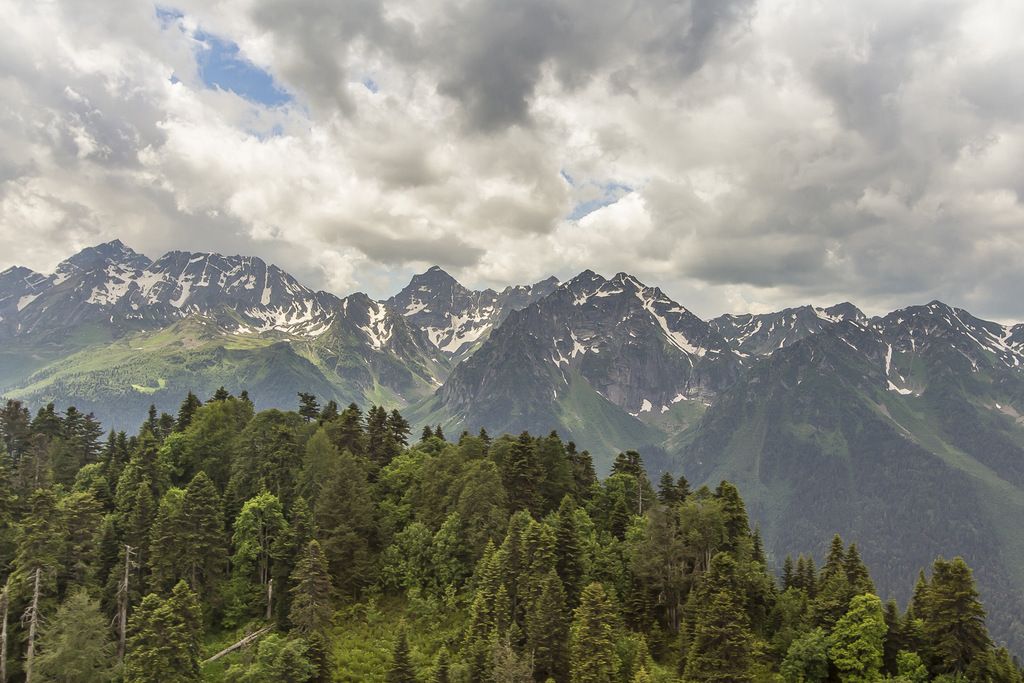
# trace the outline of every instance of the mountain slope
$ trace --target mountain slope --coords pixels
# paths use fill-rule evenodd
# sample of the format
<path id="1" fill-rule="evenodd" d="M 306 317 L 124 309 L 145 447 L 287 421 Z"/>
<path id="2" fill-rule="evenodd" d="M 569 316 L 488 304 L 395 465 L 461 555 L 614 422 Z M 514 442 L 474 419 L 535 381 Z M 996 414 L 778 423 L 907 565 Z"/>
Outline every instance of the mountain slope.
<path id="1" fill-rule="evenodd" d="M 711 326 L 725 338 L 731 348 L 741 353 L 758 356 L 767 355 L 778 349 L 796 342 L 812 334 L 817 334 L 842 322 L 849 321 L 861 323 L 867 320 L 866 316 L 849 302 L 826 308 L 803 306 L 765 314 L 724 315 L 709 321 Z"/>
<path id="2" fill-rule="evenodd" d="M 492 330 L 503 322 L 510 312 L 521 309 L 551 293 L 558 284 L 557 278 L 552 277 L 532 285 L 510 286 L 500 292 L 490 289 L 479 291 L 469 290 L 442 269 L 435 266 L 425 272 L 414 276 L 406 287 L 387 301 L 388 307 L 407 317 L 413 326 L 424 331 L 431 343 L 456 362 L 470 355 L 489 335 Z"/>
<path id="3" fill-rule="evenodd" d="M 546 431 L 555 428 L 585 446 L 596 449 L 600 465 L 628 443 L 658 437 L 661 431 L 647 422 L 655 422 L 681 401 L 707 401 L 736 377 L 742 362 L 709 325 L 655 289 L 647 287 L 623 272 L 608 280 L 588 270 L 521 311 L 512 312 L 473 356 L 457 366 L 426 409 L 448 417 L 452 423 L 470 426 L 485 425 L 499 431 Z"/>
<path id="4" fill-rule="evenodd" d="M 823 548 L 800 547 L 800 535 L 813 532 L 821 539 L 836 531 L 860 544 L 863 557 L 875 570 L 882 593 L 906 598 L 898 578 L 923 566 L 934 554 L 965 555 L 977 568 L 977 575 L 988 603 L 1004 605 L 992 617 L 996 632 L 1019 648 L 1024 642 L 1024 534 L 1024 428 L 1016 416 L 1023 407 L 1022 379 L 1011 356 L 998 344 L 1006 335 L 1001 326 L 977 320 L 939 303 L 905 310 L 866 325 L 846 322 L 777 350 L 718 398 L 698 425 L 674 444 L 683 470 L 693 481 L 713 483 L 729 478 L 748 492 L 752 517 L 759 521 L 776 563 L 786 554 L 815 550 L 820 560 Z M 893 538 L 893 543 L 875 544 L 876 538 Z"/>

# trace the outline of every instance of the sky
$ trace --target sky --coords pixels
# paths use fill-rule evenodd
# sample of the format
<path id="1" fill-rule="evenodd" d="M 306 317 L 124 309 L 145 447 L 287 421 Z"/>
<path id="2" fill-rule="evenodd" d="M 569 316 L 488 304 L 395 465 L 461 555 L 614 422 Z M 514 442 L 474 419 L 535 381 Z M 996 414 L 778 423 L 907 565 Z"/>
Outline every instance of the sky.
<path id="1" fill-rule="evenodd" d="M 439 264 L 469 286 L 501 286 L 592 269 L 608 275 L 627 270 L 703 316 L 850 300 L 873 314 L 937 298 L 996 321 L 1024 320 L 1024 4 L 1016 0 L 533 0 L 184 0 L 158 5 L 139 0 L 65 0 L 0 0 L 6 35 L 0 43 L 0 270 L 16 263 L 45 272 L 78 248 L 117 238 L 151 257 L 175 249 L 256 255 L 278 264 L 307 284 L 343 295 L 357 290 L 386 297 L 427 266 Z"/>

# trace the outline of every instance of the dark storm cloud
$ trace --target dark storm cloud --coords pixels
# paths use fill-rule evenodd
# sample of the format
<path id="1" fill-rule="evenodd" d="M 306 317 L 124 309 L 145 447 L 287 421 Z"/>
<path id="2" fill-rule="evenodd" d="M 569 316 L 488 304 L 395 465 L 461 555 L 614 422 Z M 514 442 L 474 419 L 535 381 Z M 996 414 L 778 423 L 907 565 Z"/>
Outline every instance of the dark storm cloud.
<path id="1" fill-rule="evenodd" d="M 608 0 L 485 0 L 465 4 L 460 13 L 443 24 L 440 33 L 448 39 L 433 45 L 445 70 L 439 85 L 440 91 L 459 100 L 472 127 L 485 132 L 530 122 L 530 102 L 544 67 L 548 67 L 568 91 L 583 85 L 597 74 L 609 75 L 622 88 L 629 88 L 631 79 L 623 67 L 631 66 L 669 78 L 682 80 L 700 67 L 713 49 L 715 40 L 733 30 L 749 14 L 753 0 L 710 0 L 627 2 Z"/>

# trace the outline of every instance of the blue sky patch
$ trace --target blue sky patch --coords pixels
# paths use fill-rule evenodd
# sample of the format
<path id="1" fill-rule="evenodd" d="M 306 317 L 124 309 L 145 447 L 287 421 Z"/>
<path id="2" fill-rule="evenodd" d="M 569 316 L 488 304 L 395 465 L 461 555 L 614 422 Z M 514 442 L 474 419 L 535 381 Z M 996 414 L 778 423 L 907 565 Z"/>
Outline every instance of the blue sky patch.
<path id="1" fill-rule="evenodd" d="M 577 204 L 569 215 L 568 219 L 577 221 L 599 209 L 612 204 L 616 202 L 625 195 L 633 191 L 633 188 L 623 184 L 612 182 L 600 186 L 602 193 L 600 197 L 588 200 Z M 563 170 L 562 174 L 571 185 L 575 185 L 570 177 Z"/>
<path id="2" fill-rule="evenodd" d="M 232 92 L 246 99 L 270 107 L 282 105 L 292 101 L 292 96 L 276 84 L 270 74 L 241 56 L 239 46 L 234 42 L 198 28 L 191 36 L 203 46 L 195 53 L 199 76 L 208 88 L 217 88 Z M 164 28 L 168 28 L 185 16 L 179 10 L 157 6 L 156 13 Z"/>

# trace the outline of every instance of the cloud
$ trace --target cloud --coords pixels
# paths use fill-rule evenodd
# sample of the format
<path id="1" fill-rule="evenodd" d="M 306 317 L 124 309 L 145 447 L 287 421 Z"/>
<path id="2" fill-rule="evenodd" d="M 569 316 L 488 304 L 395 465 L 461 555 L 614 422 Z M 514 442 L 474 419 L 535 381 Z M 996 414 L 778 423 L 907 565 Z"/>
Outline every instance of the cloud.
<path id="1" fill-rule="evenodd" d="M 411 270 L 437 262 L 472 285 L 501 285 L 590 269 L 634 272 L 702 315 L 850 299 L 873 312 L 938 297 L 996 319 L 1024 319 L 1019 291 L 1024 252 L 1024 90 L 1018 77 L 1024 9 L 993 0 L 932 0 L 794 3 L 789 0 L 520 0 L 403 0 L 395 1 L 183 0 L 155 5 L 97 0 L 86 14 L 71 0 L 43 3 L 0 0 L 8 24 L 0 60 L 0 269 L 16 263 L 46 271 L 72 249 L 116 236 L 153 256 L 170 247 L 254 253 L 339 294 L 361 289 L 382 297 Z"/>

